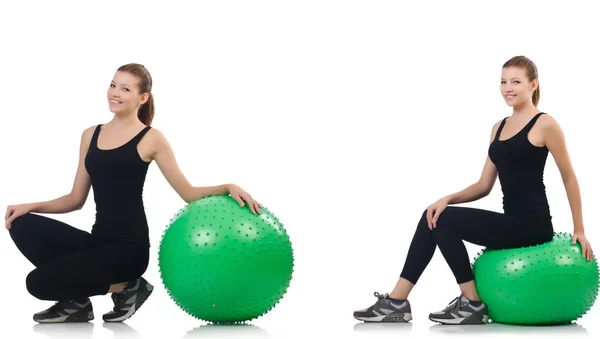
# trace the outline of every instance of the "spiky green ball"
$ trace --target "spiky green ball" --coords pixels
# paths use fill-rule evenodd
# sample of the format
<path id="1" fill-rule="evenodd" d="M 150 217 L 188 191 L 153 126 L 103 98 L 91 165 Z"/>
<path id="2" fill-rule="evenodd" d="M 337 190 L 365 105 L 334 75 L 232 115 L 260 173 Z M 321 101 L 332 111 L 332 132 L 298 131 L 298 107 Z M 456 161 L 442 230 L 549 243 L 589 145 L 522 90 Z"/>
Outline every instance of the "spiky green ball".
<path id="1" fill-rule="evenodd" d="M 599 272 L 596 258 L 590 261 L 583 258 L 580 243 L 572 244 L 572 236 L 566 233 L 555 233 L 552 241 L 541 245 L 522 248 L 499 250 L 485 250 L 476 257 L 473 264 L 476 286 L 481 298 L 488 306 L 490 319 L 499 323 L 526 325 L 544 325 L 568 323 L 581 317 L 592 307 L 598 294 L 599 284 Z"/>
<path id="2" fill-rule="evenodd" d="M 179 211 L 167 227 L 161 240 L 158 259 L 161 278 L 166 289 L 175 303 L 187 313 L 199 319 L 216 323 L 237 323 L 247 321 L 263 315 L 272 309 L 286 293 L 292 278 L 294 262 L 292 245 L 283 225 L 267 208 L 261 206 L 262 214 L 252 214 L 248 207 L 241 207 L 231 196 L 211 196 L 192 202 Z"/>

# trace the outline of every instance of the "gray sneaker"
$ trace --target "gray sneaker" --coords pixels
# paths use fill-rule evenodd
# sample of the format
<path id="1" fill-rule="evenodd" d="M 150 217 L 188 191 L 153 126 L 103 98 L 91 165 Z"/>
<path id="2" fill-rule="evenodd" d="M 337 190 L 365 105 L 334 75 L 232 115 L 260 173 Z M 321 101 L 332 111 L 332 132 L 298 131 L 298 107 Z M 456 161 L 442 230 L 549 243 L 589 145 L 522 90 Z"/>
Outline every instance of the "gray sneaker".
<path id="1" fill-rule="evenodd" d="M 114 307 L 113 310 L 103 315 L 103 320 L 107 322 L 121 322 L 131 317 L 144 303 L 153 291 L 153 286 L 142 277 L 129 282 L 127 286 L 119 293 L 113 293 L 111 297 L 114 303 Z"/>
<path id="2" fill-rule="evenodd" d="M 378 299 L 375 304 L 365 309 L 354 312 L 354 318 L 366 322 L 409 322 L 412 318 L 411 308 L 408 300 L 401 302 L 399 302 L 389 299 L 389 294 L 380 294 L 377 292 L 373 293 Z"/>
<path id="3" fill-rule="evenodd" d="M 93 308 L 90 299 L 88 298 L 78 301 L 73 300 L 63 301 L 59 301 L 49 308 L 33 315 L 33 320 L 40 323 L 54 323 L 77 322 L 87 322 L 94 319 Z"/>
<path id="4" fill-rule="evenodd" d="M 489 319 L 487 306 L 483 303 L 479 306 L 474 306 L 461 294 L 460 296 L 451 301 L 449 305 L 442 311 L 431 313 L 429 316 L 429 320 L 443 324 L 452 324 L 456 325 L 463 324 L 487 324 Z"/>

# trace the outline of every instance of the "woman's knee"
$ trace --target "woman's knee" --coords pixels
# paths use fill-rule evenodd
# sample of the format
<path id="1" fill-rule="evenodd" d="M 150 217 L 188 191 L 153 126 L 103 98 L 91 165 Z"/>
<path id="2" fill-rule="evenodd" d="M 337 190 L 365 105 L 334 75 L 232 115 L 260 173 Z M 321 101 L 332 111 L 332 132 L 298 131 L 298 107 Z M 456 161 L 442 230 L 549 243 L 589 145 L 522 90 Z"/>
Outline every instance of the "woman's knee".
<path id="1" fill-rule="evenodd" d="M 453 227 L 452 226 L 453 220 L 452 222 L 451 214 L 454 212 L 453 207 L 449 206 L 437 216 L 435 223 L 435 227 L 431 230 L 434 237 L 444 237 L 449 233 L 447 232 L 452 232 Z"/>
<path id="2" fill-rule="evenodd" d="M 425 229 L 429 230 L 428 226 L 427 215 L 427 208 L 422 214 L 420 219 L 417 225 L 417 229 Z"/>
<path id="3" fill-rule="evenodd" d="M 462 208 L 454 206 L 447 206 L 442 212 L 437 215 L 436 220 L 436 228 L 433 230 L 437 230 L 441 226 L 443 227 L 439 229 L 446 229 L 448 224 L 452 224 L 456 222 L 461 218 L 461 212 Z"/>
<path id="4" fill-rule="evenodd" d="M 47 281 L 47 277 L 44 277 L 41 273 L 39 269 L 35 269 L 29 273 L 26 278 L 26 287 L 29 293 L 33 296 L 39 299 L 44 299 L 44 286 L 48 286 L 49 282 Z"/>
<path id="5" fill-rule="evenodd" d="M 421 218 L 419 222 L 419 227 L 426 228 L 429 230 L 429 223 L 427 219 L 427 215 L 428 213 L 427 208 L 422 214 Z M 440 224 L 440 220 L 439 219 L 443 213 L 438 217 L 438 219 L 436 222 L 436 228 L 432 228 L 431 231 L 435 231 Z"/>
<path id="6" fill-rule="evenodd" d="M 445 233 L 452 230 L 452 225 L 456 220 L 456 216 L 460 217 L 460 212 L 461 208 L 454 206 L 448 206 L 437 216 L 434 229 L 433 224 L 431 230 L 429 228 L 429 223 L 427 219 L 427 209 L 424 210 L 418 225 L 418 228 L 425 229 L 432 232 L 434 236 L 441 233 Z"/>
<path id="7" fill-rule="evenodd" d="M 26 235 L 27 230 L 32 223 L 33 215 L 29 213 L 27 213 L 16 218 L 12 221 L 11 226 L 9 230 L 9 234 L 10 234 L 14 241 L 23 235 Z"/>

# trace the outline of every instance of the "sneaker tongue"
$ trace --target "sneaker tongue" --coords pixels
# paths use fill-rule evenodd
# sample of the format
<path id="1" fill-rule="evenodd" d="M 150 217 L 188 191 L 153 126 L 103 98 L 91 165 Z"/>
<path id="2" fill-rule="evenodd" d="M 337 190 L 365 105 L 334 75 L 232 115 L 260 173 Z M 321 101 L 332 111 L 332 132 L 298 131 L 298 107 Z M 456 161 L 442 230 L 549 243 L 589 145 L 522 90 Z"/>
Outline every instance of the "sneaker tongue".
<path id="1" fill-rule="evenodd" d="M 139 279 L 134 279 L 136 280 L 129 281 L 127 285 L 125 286 L 124 290 L 126 289 L 130 289 L 134 288 L 137 284 Z"/>

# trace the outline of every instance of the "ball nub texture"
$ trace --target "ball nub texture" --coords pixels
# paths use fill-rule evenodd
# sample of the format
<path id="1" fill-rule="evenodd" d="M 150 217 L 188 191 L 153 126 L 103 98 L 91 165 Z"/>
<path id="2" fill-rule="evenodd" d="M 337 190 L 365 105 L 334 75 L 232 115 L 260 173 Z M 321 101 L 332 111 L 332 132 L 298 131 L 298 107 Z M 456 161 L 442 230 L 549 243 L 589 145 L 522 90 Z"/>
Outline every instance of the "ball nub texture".
<path id="1" fill-rule="evenodd" d="M 267 208 L 261 206 L 262 214 L 253 214 L 247 206 L 241 207 L 232 197 L 223 195 L 206 197 L 190 203 L 180 210 L 173 218 L 163 234 L 160 245 L 158 259 L 161 278 L 166 289 L 173 300 L 179 307 L 192 316 L 212 323 L 239 323 L 259 317 L 270 311 L 279 302 L 286 292 L 292 279 L 294 260 L 292 245 L 283 225 Z"/>
<path id="2" fill-rule="evenodd" d="M 514 249 L 492 250 L 487 249 L 479 253 L 473 263 L 473 271 L 478 292 L 481 298 L 488 306 L 490 319 L 499 323 L 526 325 L 547 325 L 569 323 L 583 316 L 594 304 L 598 294 L 599 284 L 599 272 L 596 258 L 589 261 L 583 257 L 580 243 L 572 244 L 572 235 L 565 233 L 555 233 L 552 241 L 540 245 Z"/>

